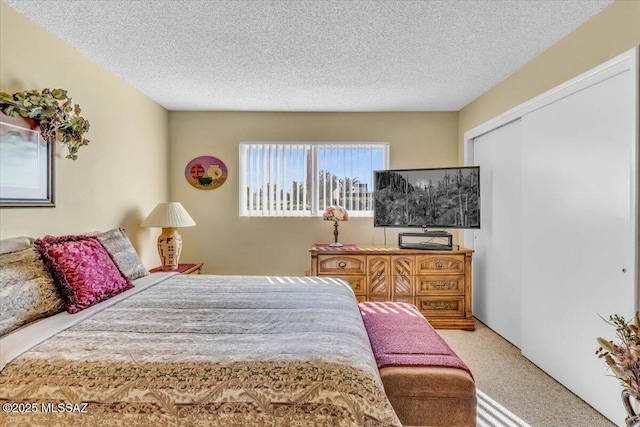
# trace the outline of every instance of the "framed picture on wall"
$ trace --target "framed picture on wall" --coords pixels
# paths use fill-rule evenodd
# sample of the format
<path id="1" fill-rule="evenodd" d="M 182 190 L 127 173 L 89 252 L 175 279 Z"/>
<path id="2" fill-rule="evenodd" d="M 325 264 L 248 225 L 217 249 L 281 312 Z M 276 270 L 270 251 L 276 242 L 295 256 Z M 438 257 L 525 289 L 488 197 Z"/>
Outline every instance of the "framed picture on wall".
<path id="1" fill-rule="evenodd" d="M 38 122 L 27 118 L 0 115 L 0 207 L 54 207 L 54 151 L 52 145 L 46 142 L 40 132 Z"/>
<path id="2" fill-rule="evenodd" d="M 196 188 L 204 190 L 211 190 L 220 187 L 227 179 L 228 173 L 226 165 L 218 158 L 210 156 L 200 156 L 190 161 L 185 168 L 185 178 L 189 184 Z"/>

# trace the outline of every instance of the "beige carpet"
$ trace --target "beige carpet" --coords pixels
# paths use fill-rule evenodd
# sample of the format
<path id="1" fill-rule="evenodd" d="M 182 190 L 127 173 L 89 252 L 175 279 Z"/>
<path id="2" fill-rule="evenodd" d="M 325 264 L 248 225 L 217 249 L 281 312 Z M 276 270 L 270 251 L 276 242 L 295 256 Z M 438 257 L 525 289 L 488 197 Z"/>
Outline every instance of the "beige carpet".
<path id="1" fill-rule="evenodd" d="M 478 400 L 477 409 L 477 427 L 532 427 L 528 424 L 499 403 L 491 398 L 479 389 L 477 389 L 477 396 Z"/>
<path id="2" fill-rule="evenodd" d="M 531 427 L 530 425 L 518 417 L 502 405 L 491 398 L 479 389 L 477 389 L 477 396 L 478 400 L 477 409 L 477 427 Z"/>
<path id="3" fill-rule="evenodd" d="M 479 392 L 478 419 L 478 427 L 527 427 L 616 427 L 610 421 L 521 355 L 520 350 L 478 321 L 475 331 L 445 330 L 440 328 L 438 331 L 454 350 L 467 364 L 473 372 Z"/>

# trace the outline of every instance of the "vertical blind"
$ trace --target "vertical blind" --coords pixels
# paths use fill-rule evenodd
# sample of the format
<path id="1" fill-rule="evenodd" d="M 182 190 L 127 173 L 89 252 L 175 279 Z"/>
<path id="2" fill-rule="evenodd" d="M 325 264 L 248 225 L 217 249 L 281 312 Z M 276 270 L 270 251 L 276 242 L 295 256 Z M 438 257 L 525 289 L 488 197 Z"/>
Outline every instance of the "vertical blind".
<path id="1" fill-rule="evenodd" d="M 352 216 L 371 216 L 373 197 L 373 170 L 388 169 L 388 143 L 286 143 L 242 142 L 240 146 L 240 216 L 320 216 L 328 206 L 340 205 L 347 209 Z"/>

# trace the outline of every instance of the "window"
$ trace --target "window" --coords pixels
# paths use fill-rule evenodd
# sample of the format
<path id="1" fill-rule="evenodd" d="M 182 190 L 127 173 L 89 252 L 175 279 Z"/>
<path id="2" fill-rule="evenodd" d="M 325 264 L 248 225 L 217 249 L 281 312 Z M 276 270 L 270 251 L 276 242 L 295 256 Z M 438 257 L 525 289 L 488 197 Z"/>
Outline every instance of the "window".
<path id="1" fill-rule="evenodd" d="M 351 216 L 372 216 L 373 188 L 373 170 L 388 169 L 388 143 L 316 143 L 242 142 L 240 146 L 240 216 L 320 216 L 329 205 L 340 205 L 349 211 Z"/>

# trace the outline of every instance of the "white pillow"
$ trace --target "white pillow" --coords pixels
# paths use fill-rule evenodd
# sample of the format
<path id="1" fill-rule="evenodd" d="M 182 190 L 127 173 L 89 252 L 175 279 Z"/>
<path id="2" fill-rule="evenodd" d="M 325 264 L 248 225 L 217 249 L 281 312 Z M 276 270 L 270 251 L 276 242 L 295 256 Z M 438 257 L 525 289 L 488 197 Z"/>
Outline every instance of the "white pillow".
<path id="1" fill-rule="evenodd" d="M 0 255 L 3 254 L 14 252 L 25 249 L 31 246 L 31 245 L 35 239 L 30 237 L 25 236 L 16 237 L 3 239 L 0 239 Z"/>

